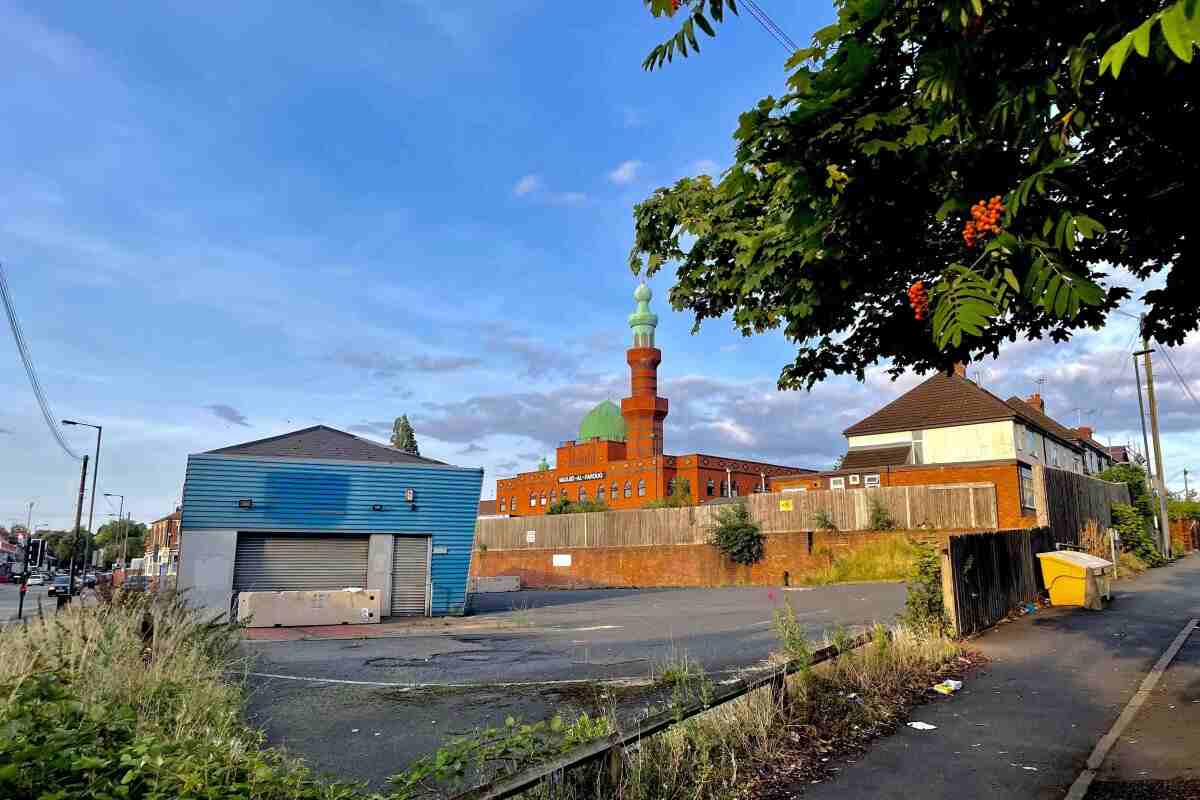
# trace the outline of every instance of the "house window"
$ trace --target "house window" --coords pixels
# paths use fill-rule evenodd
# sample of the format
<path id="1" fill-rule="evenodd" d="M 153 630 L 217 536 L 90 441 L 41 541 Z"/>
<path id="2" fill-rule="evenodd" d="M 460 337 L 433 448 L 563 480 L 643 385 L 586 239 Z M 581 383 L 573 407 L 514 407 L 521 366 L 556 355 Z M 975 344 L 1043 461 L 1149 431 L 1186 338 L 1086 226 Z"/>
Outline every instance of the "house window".
<path id="1" fill-rule="evenodd" d="M 632 496 L 632 485 L 630 481 L 626 481 L 624 485 L 624 489 L 623 493 L 625 498 L 628 498 Z"/>
<path id="2" fill-rule="evenodd" d="M 849 476 L 849 483 L 852 485 L 860 485 L 860 475 L 854 474 Z"/>
<path id="3" fill-rule="evenodd" d="M 877 474 L 870 474 L 863 476 L 865 488 L 878 488 L 880 485 L 880 476 Z"/>
<path id="4" fill-rule="evenodd" d="M 924 430 L 919 430 L 912 433 L 912 464 L 924 464 L 923 446 Z"/>
<path id="5" fill-rule="evenodd" d="M 605 488 L 602 484 L 597 487 L 596 491 L 597 501 L 603 503 L 606 498 Z"/>
<path id="6" fill-rule="evenodd" d="M 1036 509 L 1035 501 L 1033 471 L 1031 467 L 1023 465 L 1019 467 L 1019 474 L 1021 494 L 1021 504 L 1023 509 L 1032 511 Z"/>
<path id="7" fill-rule="evenodd" d="M 714 497 L 715 485 L 713 479 L 708 479 L 706 486 L 706 493 L 708 497 Z"/>
<path id="8" fill-rule="evenodd" d="M 1032 429 L 1026 428 L 1025 430 L 1026 444 L 1026 450 L 1032 454 L 1036 454 L 1036 434 Z"/>
<path id="9" fill-rule="evenodd" d="M 641 497 L 645 496 L 646 490 L 646 484 L 645 479 L 640 479 L 637 486 L 638 496 Z"/>
<path id="10" fill-rule="evenodd" d="M 845 489 L 845 477 L 835 477 L 830 479 L 830 490 L 840 490 Z"/>

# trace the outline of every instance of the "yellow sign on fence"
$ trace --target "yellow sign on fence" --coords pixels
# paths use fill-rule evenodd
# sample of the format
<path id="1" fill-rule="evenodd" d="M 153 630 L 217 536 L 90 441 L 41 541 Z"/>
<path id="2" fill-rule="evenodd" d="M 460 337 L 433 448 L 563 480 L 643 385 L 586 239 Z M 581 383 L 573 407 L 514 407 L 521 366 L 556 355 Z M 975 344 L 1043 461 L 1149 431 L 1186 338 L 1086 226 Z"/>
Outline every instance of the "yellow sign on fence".
<path id="1" fill-rule="evenodd" d="M 780 499 L 779 502 L 779 510 L 782 512 L 790 512 L 794 510 L 794 501 L 791 499 Z"/>

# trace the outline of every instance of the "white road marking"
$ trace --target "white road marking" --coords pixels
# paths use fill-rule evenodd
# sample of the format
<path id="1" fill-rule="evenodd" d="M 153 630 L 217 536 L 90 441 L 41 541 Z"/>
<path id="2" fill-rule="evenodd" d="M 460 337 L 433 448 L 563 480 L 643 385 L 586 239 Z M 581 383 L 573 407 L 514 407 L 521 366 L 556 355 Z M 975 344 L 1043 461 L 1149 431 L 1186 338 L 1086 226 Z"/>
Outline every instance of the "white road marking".
<path id="1" fill-rule="evenodd" d="M 1184 627 L 1147 675 L 1138 689 L 1112 727 L 1098 742 L 1087 762 L 1086 767 L 1075 780 L 1066 796 L 1066 800 L 1083 800 L 1090 786 L 1108 754 L 1130 722 L 1132 722 L 1165 671 L 1192 632 L 1200 625 L 1200 619 L 1191 619 Z"/>
<path id="2" fill-rule="evenodd" d="M 556 629 L 566 632 L 586 632 L 604 630 L 620 629 L 624 626 L 614 625 L 599 625 L 595 626 L 564 629 Z"/>

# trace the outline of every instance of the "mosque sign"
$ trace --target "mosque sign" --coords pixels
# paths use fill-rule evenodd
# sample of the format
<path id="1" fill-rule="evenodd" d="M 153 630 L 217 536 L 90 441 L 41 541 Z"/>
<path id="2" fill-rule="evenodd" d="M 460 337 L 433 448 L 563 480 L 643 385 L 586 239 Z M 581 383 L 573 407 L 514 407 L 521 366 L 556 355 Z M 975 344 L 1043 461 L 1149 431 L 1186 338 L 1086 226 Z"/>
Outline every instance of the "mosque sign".
<path id="1" fill-rule="evenodd" d="M 602 479 L 606 477 L 606 473 L 602 471 L 582 474 L 565 475 L 558 477 L 559 484 Z"/>

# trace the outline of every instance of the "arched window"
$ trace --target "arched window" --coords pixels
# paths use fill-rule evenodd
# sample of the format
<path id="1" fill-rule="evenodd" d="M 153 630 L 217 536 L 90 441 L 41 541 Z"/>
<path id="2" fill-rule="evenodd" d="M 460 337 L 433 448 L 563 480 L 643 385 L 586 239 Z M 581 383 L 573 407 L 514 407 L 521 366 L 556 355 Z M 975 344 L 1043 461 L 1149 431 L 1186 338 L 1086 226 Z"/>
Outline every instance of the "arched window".
<path id="1" fill-rule="evenodd" d="M 720 483 L 720 497 L 728 497 L 728 490 L 727 483 L 724 479 Z"/>
<path id="2" fill-rule="evenodd" d="M 606 500 L 605 488 L 603 484 L 599 484 L 597 487 L 596 492 L 597 501 L 602 502 Z"/>
<path id="3" fill-rule="evenodd" d="M 646 484 L 645 479 L 640 479 L 638 482 L 638 496 L 641 497 L 645 496 L 646 490 Z"/>
<path id="4" fill-rule="evenodd" d="M 529 506 L 534 509 L 537 505 L 537 498 L 536 494 L 532 493 L 529 496 Z"/>
<path id="5" fill-rule="evenodd" d="M 614 480 L 611 484 L 610 490 L 611 494 L 610 495 L 614 500 L 619 497 L 619 484 Z"/>
<path id="6" fill-rule="evenodd" d="M 624 497 L 628 498 L 632 496 L 632 485 L 630 481 L 626 481 L 624 485 Z"/>
<path id="7" fill-rule="evenodd" d="M 506 512 L 506 498 L 501 497 L 499 500 L 499 512 Z"/>
<path id="8" fill-rule="evenodd" d="M 731 496 L 739 496 L 739 485 L 735 482 L 731 482 Z"/>
<path id="9" fill-rule="evenodd" d="M 588 498 L 585 486 L 579 486 L 578 500 L 581 502 L 585 502 Z"/>
<path id="10" fill-rule="evenodd" d="M 515 513 L 517 509 L 517 499 L 515 495 L 510 498 L 510 509 Z"/>
<path id="11" fill-rule="evenodd" d="M 706 486 L 706 493 L 708 497 L 713 497 L 715 490 L 715 484 L 712 479 L 708 479 Z"/>
<path id="12" fill-rule="evenodd" d="M 547 497 L 545 492 L 544 491 L 541 495 L 540 500 L 540 504 L 543 505 L 543 506 L 547 504 Z"/>

